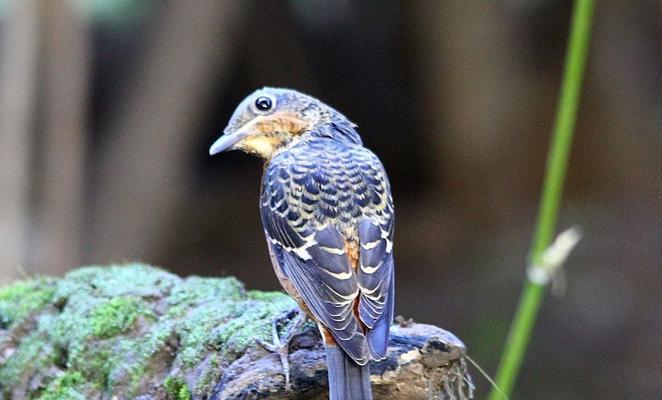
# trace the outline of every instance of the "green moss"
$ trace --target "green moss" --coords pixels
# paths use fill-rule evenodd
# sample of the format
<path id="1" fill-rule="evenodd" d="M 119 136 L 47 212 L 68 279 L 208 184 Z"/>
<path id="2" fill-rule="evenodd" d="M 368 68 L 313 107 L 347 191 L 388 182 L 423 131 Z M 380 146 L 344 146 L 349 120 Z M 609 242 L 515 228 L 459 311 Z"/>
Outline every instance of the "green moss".
<path id="1" fill-rule="evenodd" d="M 247 297 L 254 300 L 270 302 L 273 301 L 281 301 L 285 295 L 280 292 L 267 292 L 255 290 L 251 290 L 247 292 Z"/>
<path id="2" fill-rule="evenodd" d="M 164 386 L 167 393 L 170 399 L 175 400 L 191 400 L 192 396 L 190 390 L 181 378 L 173 377 L 168 377 L 164 382 Z"/>
<path id="3" fill-rule="evenodd" d="M 53 281 L 48 279 L 38 279 L 33 281 L 19 281 L 7 287 L 0 289 L 0 328 L 7 328 L 16 323 L 20 322 L 34 311 L 41 308 L 52 300 L 54 292 L 55 291 Z"/>
<path id="4" fill-rule="evenodd" d="M 237 304 L 237 309 L 241 311 L 235 314 L 233 318 L 223 325 L 218 325 L 213 332 L 213 342 L 217 349 L 225 356 L 231 358 L 237 357 L 244 352 L 246 348 L 254 344 L 257 339 L 271 341 L 271 333 L 273 317 L 280 316 L 298 306 L 290 297 L 278 292 L 272 295 L 264 295 L 270 298 L 268 302 L 259 302 L 255 300 L 246 300 Z"/>
<path id="5" fill-rule="evenodd" d="M 178 355 L 178 359 L 185 367 L 189 367 L 200 361 L 211 345 L 214 339 L 213 331 L 215 327 L 224 325 L 228 320 L 233 318 L 240 312 L 237 308 L 238 300 L 242 299 L 246 293 L 241 283 L 234 278 L 213 278 L 191 277 L 172 289 L 168 302 L 170 306 L 169 313 L 170 318 L 181 318 L 181 322 L 176 327 L 176 332 L 181 344 L 181 349 Z"/>
<path id="6" fill-rule="evenodd" d="M 93 334 L 100 338 L 108 338 L 124 332 L 132 328 L 138 315 L 145 313 L 145 307 L 140 300 L 132 297 L 124 298 L 121 297 L 112 299 L 94 308 L 91 313 L 89 319 L 89 324 L 91 325 Z"/>
<path id="7" fill-rule="evenodd" d="M 177 335 L 180 339 L 181 347 L 178 358 L 185 366 L 191 366 L 201 360 L 203 356 L 212 340 L 210 333 L 218 326 L 226 324 L 226 320 L 232 316 L 235 308 L 234 304 L 226 304 L 225 307 L 219 307 L 219 304 L 212 302 L 191 310 L 187 314 L 176 328 Z"/>
<path id="8" fill-rule="evenodd" d="M 8 329 L 0 329 L 0 343 L 8 343 L 15 348 L 0 366 L 0 398 L 13 398 L 25 392 L 26 397 L 49 400 L 56 399 L 100 398 L 110 395 L 120 398 L 135 398 L 163 384 L 172 399 L 180 400 L 207 396 L 222 372 L 222 366 L 232 362 L 256 343 L 255 339 L 271 340 L 271 320 L 296 307 L 295 302 L 282 293 L 247 292 L 237 279 L 191 277 L 183 279 L 164 271 L 141 264 L 131 264 L 126 266 L 88 267 L 73 271 L 61 279 L 28 281 L 0 290 L 0 313 Z M 163 376 L 187 376 L 186 383 L 180 377 L 163 381 Z M 32 324 L 17 323 L 26 320 Z"/>
<path id="9" fill-rule="evenodd" d="M 215 384 L 222 377 L 223 370 L 220 364 L 221 363 L 220 358 L 221 356 L 217 353 L 212 352 L 209 357 L 208 362 L 202 370 L 196 383 L 195 384 L 194 393 L 197 398 L 204 398 L 208 397 L 209 390 L 214 388 Z"/>
<path id="10" fill-rule="evenodd" d="M 0 366 L 0 389 L 16 385 L 21 385 L 27 382 L 31 376 L 52 364 L 56 361 L 57 351 L 39 332 L 33 332 L 22 339 L 15 352 L 9 357 L 5 363 Z"/>
<path id="11" fill-rule="evenodd" d="M 231 277 L 225 278 L 206 278 L 193 276 L 188 278 L 173 288 L 168 298 L 169 312 L 170 316 L 180 316 L 196 306 L 205 304 L 211 302 L 217 302 L 221 301 L 230 303 L 241 298 L 245 293 L 243 286 L 237 279 Z"/>
<path id="12" fill-rule="evenodd" d="M 57 289 L 55 296 L 56 300 L 74 298 L 78 295 L 96 298 L 111 298 L 127 296 L 140 297 L 158 297 L 169 291 L 176 284 L 182 280 L 175 275 L 154 267 L 138 263 L 123 265 L 99 266 L 86 267 L 75 270 L 67 274 L 64 279 L 58 282 Z"/>
<path id="13" fill-rule="evenodd" d="M 85 400 L 89 397 L 85 394 L 89 392 L 89 386 L 83 375 L 78 372 L 68 372 L 55 379 L 49 383 L 42 395 L 37 398 L 39 400 Z"/>
<path id="14" fill-rule="evenodd" d="M 188 386 L 183 386 L 181 387 L 177 394 L 177 400 L 190 400 L 192 397 Z"/>

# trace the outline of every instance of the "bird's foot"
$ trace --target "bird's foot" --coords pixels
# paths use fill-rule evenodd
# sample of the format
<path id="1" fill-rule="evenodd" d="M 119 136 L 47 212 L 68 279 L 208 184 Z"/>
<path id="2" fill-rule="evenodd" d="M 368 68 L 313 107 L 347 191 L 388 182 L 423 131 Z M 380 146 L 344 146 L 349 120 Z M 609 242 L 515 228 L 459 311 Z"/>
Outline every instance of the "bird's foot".
<path id="1" fill-rule="evenodd" d="M 276 354 L 279 356 L 285 378 L 285 387 L 287 391 L 291 390 L 289 360 L 289 346 L 292 339 L 296 334 L 299 329 L 303 326 L 306 321 L 306 314 L 298 309 L 298 314 L 290 325 L 286 330 L 284 336 L 281 338 L 278 331 L 279 322 L 287 318 L 292 314 L 289 311 L 284 317 L 276 318 L 272 323 L 272 337 L 273 343 L 269 343 L 258 338 L 256 342 L 268 351 Z"/>

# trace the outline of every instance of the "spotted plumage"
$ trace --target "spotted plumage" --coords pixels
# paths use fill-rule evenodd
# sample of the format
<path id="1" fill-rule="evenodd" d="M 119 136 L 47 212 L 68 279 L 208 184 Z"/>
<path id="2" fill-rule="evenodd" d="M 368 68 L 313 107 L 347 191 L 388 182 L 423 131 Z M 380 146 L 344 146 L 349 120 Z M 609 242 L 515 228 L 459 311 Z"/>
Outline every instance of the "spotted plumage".
<path id="1" fill-rule="evenodd" d="M 385 341 L 388 325 L 376 326 L 380 318 L 390 323 L 392 314 L 393 296 L 388 294 L 393 286 L 392 236 L 393 232 L 393 206 L 388 183 L 382 166 L 376 156 L 359 144 L 340 142 L 330 138 L 312 137 L 300 141 L 274 156 L 265 168 L 260 205 L 262 220 L 269 245 L 283 276 L 292 282 L 302 300 L 316 319 L 322 322 L 343 349 L 359 364 L 364 364 L 370 359 L 382 359 L 385 355 Z M 350 254 L 352 249 L 358 254 L 358 263 L 353 269 Z"/>
<path id="2" fill-rule="evenodd" d="M 386 354 L 389 329 L 393 317 L 394 289 L 393 235 L 394 211 L 389 182 L 381 162 L 372 152 L 364 147 L 354 124 L 336 110 L 309 96 L 287 89 L 264 88 L 247 97 L 235 111 L 223 135 L 210 149 L 211 154 L 230 149 L 237 149 L 260 156 L 266 161 L 260 199 L 260 211 L 269 250 L 278 279 L 286 291 L 295 298 L 303 311 L 318 323 L 327 351 L 331 400 L 372 399 L 367 361 L 383 359 Z"/>

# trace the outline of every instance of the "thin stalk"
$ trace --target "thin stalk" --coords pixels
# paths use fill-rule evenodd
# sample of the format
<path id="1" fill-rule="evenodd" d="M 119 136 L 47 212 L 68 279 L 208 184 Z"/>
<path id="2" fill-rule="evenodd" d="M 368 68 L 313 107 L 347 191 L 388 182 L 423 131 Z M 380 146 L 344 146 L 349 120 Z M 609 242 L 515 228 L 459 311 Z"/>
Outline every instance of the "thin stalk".
<path id="1" fill-rule="evenodd" d="M 594 4 L 593 0 L 575 0 L 560 96 L 546 169 L 538 217 L 529 257 L 529 265 L 536 265 L 545 249 L 551 244 L 556 228 L 557 218 L 571 147 L 587 55 Z M 500 400 L 511 395 L 535 324 L 544 293 L 544 284 L 533 282 L 527 279 L 519 304 L 512 323 L 510 333 L 496 375 L 496 383 L 502 393 L 495 389 L 490 392 L 489 400 Z"/>

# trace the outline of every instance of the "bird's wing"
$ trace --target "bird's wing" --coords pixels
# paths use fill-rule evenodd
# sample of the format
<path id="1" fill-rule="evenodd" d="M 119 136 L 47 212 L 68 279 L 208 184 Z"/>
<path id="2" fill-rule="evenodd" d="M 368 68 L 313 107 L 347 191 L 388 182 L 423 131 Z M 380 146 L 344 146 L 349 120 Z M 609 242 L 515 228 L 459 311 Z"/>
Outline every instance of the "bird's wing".
<path id="1" fill-rule="evenodd" d="M 391 218 L 383 223 L 374 220 L 364 219 L 359 226 L 360 253 L 357 280 L 360 290 L 360 297 L 358 309 L 361 321 L 368 327 L 367 336 L 369 348 L 372 358 L 379 360 L 384 358 L 386 354 L 389 329 L 393 318 L 394 300 L 394 266 L 392 246 L 393 228 L 393 219 Z"/>
<path id="2" fill-rule="evenodd" d="M 341 347 L 359 364 L 364 364 L 368 361 L 369 353 L 366 338 L 353 312 L 359 293 L 356 275 L 352 272 L 341 236 L 335 228 L 311 229 L 306 236 L 302 236 L 289 225 L 284 218 L 272 213 L 265 227 L 266 236 L 284 277 L 292 283 L 316 319 L 326 326 Z"/>
<path id="3" fill-rule="evenodd" d="M 370 188 L 370 201 L 363 205 L 365 217 L 360 220 L 358 228 L 358 237 L 360 245 L 359 254 L 359 267 L 357 273 L 357 280 L 360 291 L 360 298 L 358 308 L 359 317 L 364 325 L 368 328 L 367 337 L 370 352 L 373 359 L 383 359 L 386 353 L 389 329 L 393 318 L 394 300 L 394 271 L 393 248 L 394 222 L 394 207 L 388 180 L 383 167 L 375 155 L 367 150 L 366 159 L 361 165 L 363 184 Z"/>
<path id="4" fill-rule="evenodd" d="M 388 330 L 392 319 L 393 289 L 392 237 L 393 229 L 393 208 L 387 181 L 380 163 L 373 154 L 364 149 L 367 153 L 319 156 L 329 159 L 310 158 L 272 161 L 265 172 L 261 201 L 261 213 L 266 235 L 283 275 L 293 284 L 314 316 L 329 330 L 340 346 L 359 364 L 365 364 L 370 358 L 383 358 Z M 359 268 L 355 271 L 351 266 L 346 247 L 347 238 L 340 228 L 344 223 L 355 224 L 360 245 Z"/>

